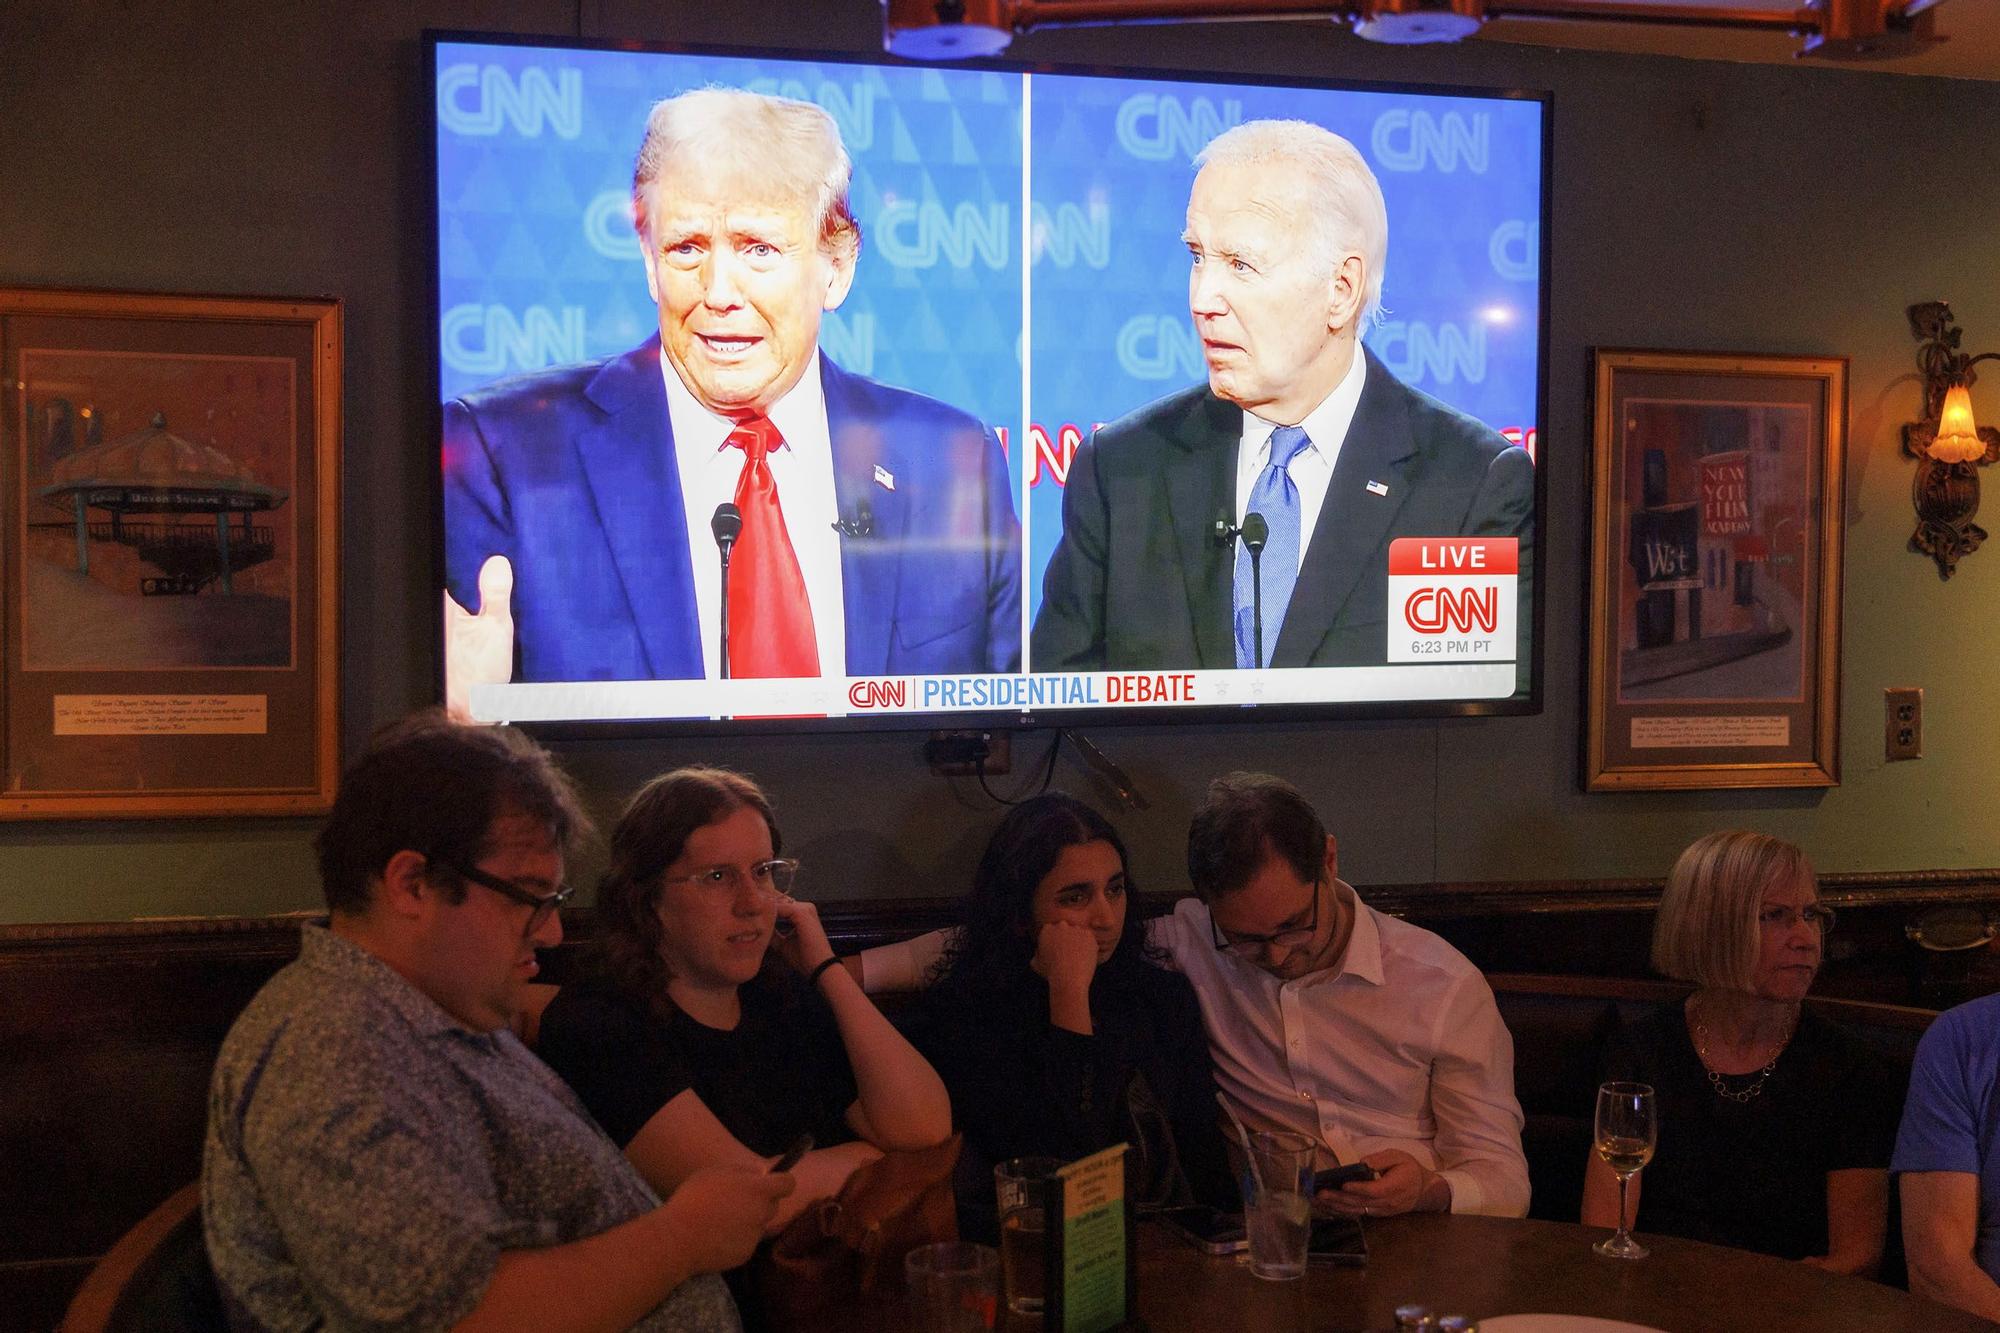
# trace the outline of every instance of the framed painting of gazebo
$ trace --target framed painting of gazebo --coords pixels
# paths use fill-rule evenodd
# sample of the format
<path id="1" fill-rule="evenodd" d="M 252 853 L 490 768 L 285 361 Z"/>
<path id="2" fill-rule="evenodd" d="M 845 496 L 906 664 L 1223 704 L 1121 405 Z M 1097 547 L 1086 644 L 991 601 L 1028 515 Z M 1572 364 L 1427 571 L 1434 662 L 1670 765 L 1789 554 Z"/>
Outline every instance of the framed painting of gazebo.
<path id="1" fill-rule="evenodd" d="M 336 301 L 0 289 L 0 819 L 315 813 L 329 806 L 338 770 L 338 535 L 341 321 Z"/>

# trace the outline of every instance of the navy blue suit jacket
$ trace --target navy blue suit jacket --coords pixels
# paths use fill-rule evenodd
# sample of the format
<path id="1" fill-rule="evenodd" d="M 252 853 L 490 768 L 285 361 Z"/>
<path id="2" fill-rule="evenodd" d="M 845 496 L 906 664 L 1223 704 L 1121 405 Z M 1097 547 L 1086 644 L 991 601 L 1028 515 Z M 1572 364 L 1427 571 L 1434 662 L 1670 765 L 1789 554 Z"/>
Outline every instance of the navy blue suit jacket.
<path id="1" fill-rule="evenodd" d="M 1214 540 L 1215 520 L 1233 515 L 1243 412 L 1202 385 L 1165 397 L 1095 431 L 1072 460 L 1063 494 L 1063 535 L 1045 571 L 1043 600 L 1032 630 L 1031 663 L 1034 671 L 1229 668 L 1235 665 L 1232 622 L 1235 546 Z M 1488 426 L 1400 382 L 1365 348 L 1366 379 L 1272 653 L 1272 667 L 1383 665 L 1387 654 L 1387 556 L 1389 543 L 1402 536 L 1510 536 L 1519 538 L 1519 659 L 1524 683 L 1532 640 L 1534 467 L 1528 455 Z"/>
<path id="2" fill-rule="evenodd" d="M 620 357 L 516 377 L 469 393 L 445 406 L 443 440 L 447 582 L 450 595 L 469 612 L 478 609 L 477 572 L 488 556 L 506 555 L 515 574 L 516 681 L 700 678 L 707 645 L 700 644 L 684 507 L 656 339 Z M 846 373 L 822 354 L 820 362 L 840 513 L 855 516 L 864 500 L 873 513 L 873 534 L 841 537 L 847 675 L 1012 672 L 1020 663 L 1020 536 L 1002 450 L 976 419 L 942 402 Z M 877 467 L 894 479 L 893 491 L 877 481 Z M 822 663 L 827 674 L 839 674 L 843 664 Z"/>

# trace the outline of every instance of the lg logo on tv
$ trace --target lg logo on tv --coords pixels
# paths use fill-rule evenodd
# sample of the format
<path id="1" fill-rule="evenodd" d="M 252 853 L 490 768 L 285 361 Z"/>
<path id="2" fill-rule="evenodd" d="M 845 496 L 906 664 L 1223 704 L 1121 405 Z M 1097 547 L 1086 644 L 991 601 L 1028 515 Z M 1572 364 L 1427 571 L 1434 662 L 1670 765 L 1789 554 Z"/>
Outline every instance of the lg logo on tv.
<path id="1" fill-rule="evenodd" d="M 1418 172 L 1434 166 L 1441 173 L 1455 172 L 1462 165 L 1474 174 L 1486 173 L 1490 159 L 1490 115 L 1448 112 L 1436 117 L 1424 110 L 1397 109 L 1377 117 L 1370 140 L 1374 156 L 1384 169 L 1401 173 Z"/>
<path id="2" fill-rule="evenodd" d="M 440 69 L 437 82 L 437 115 L 445 130 L 466 137 L 496 137 L 509 126 L 522 138 L 541 137 L 545 126 L 559 138 L 576 139 L 582 134 L 583 86 L 581 70 L 526 67 L 517 76 L 501 66 L 464 63 Z"/>
<path id="3" fill-rule="evenodd" d="M 1129 156 L 1146 161 L 1188 161 L 1220 133 L 1243 122 L 1241 100 L 1224 99 L 1219 109 L 1209 98 L 1197 96 L 1186 101 L 1169 94 L 1143 93 L 1128 98 L 1120 105 L 1114 124 L 1119 145 Z"/>

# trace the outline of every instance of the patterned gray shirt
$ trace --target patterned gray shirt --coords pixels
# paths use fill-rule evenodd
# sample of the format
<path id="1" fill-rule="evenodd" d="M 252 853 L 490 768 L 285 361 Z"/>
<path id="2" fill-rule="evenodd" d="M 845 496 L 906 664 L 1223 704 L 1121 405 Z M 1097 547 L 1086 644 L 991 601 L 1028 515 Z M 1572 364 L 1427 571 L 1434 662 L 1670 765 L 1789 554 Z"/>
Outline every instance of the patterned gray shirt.
<path id="1" fill-rule="evenodd" d="M 467 1316 L 480 1301 L 503 1250 L 561 1245 L 597 1234 L 657 1206 L 655 1195 L 565 1087 L 511 1032 L 473 1033 L 369 952 L 317 926 L 306 925 L 299 959 L 274 976 L 240 1016 L 222 1047 L 212 1081 L 202 1177 L 208 1251 L 237 1327 L 273 1331 L 442 1329 Z M 722 1280 L 706 1274 L 682 1284 L 638 1329 L 734 1333 L 741 1325 Z"/>

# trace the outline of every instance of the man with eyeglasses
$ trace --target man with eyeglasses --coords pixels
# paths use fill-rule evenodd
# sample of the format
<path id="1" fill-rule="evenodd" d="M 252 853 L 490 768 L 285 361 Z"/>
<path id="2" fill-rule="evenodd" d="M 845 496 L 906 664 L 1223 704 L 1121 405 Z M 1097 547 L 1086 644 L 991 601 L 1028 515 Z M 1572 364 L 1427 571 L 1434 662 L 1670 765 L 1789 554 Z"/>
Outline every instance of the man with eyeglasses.
<path id="1" fill-rule="evenodd" d="M 1215 780 L 1190 826 L 1187 856 L 1194 896 L 1148 924 L 1148 936 L 1195 988 L 1221 1094 L 1250 1126 L 1301 1131 L 1320 1143 L 1321 1167 L 1366 1161 L 1380 1176 L 1323 1192 L 1320 1198 L 1339 1212 L 1377 1217 L 1421 1210 L 1523 1216 L 1529 1204 L 1529 1180 L 1520 1135 L 1524 1120 L 1513 1090 L 1513 1044 L 1482 974 L 1442 937 L 1371 909 L 1337 874 L 1336 843 L 1298 789 L 1269 774 L 1237 773 Z M 868 990 L 890 990 L 925 977 L 947 944 L 943 931 L 864 952 L 859 967 Z"/>
<path id="2" fill-rule="evenodd" d="M 1377 1216 L 1424 1210 L 1523 1216 L 1530 1200 L 1528 1174 L 1520 1139 L 1523 1117 L 1513 1091 L 1513 1044 L 1482 974 L 1443 938 L 1368 907 L 1338 875 L 1336 844 L 1303 794 L 1281 778 L 1240 772 L 1214 781 L 1189 830 L 1188 867 L 1196 895 L 1156 924 L 1154 935 L 1196 987 L 1221 1091 L 1248 1124 L 1303 1132 L 1321 1144 L 1321 1166 L 1364 1161 L 1380 1175 L 1320 1195 L 1337 1211 Z"/>
<path id="3" fill-rule="evenodd" d="M 300 959 L 279 972 L 247 1007 L 225 1041 L 213 1075 L 202 1179 L 209 1256 L 235 1328 L 468 1328 L 740 1330 L 737 1310 L 717 1274 L 746 1260 L 792 1178 L 727 1167 L 690 1176 L 664 1206 L 553 1073 L 523 1047 L 510 1029 L 537 969 L 536 951 L 559 943 L 565 850 L 586 823 L 568 783 L 543 750 L 510 730 L 463 726 L 431 712 L 388 728 L 346 774 L 316 846 L 330 922 L 303 926 Z"/>

